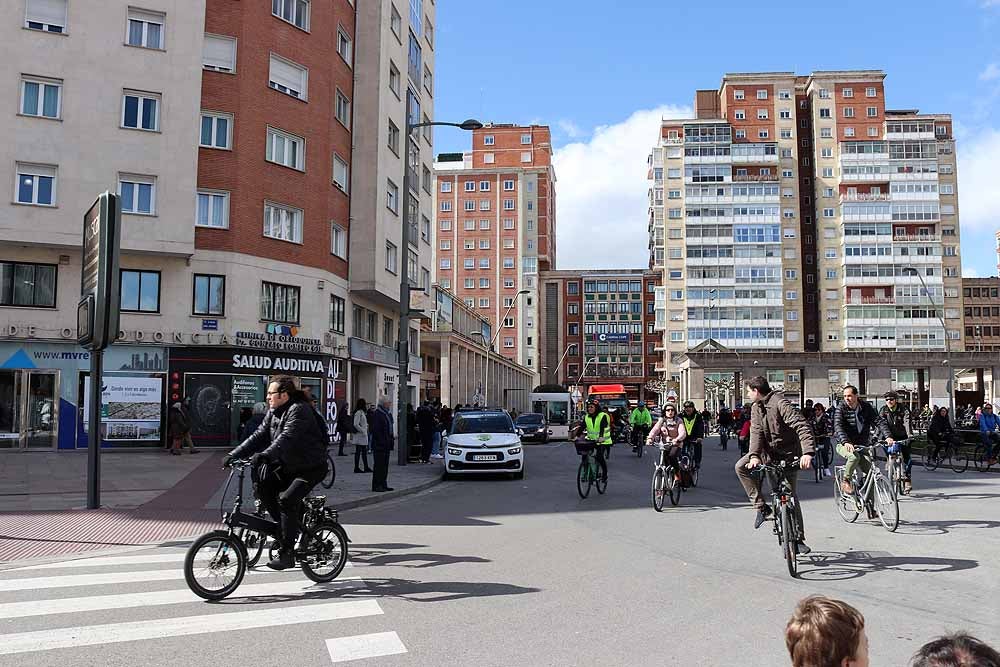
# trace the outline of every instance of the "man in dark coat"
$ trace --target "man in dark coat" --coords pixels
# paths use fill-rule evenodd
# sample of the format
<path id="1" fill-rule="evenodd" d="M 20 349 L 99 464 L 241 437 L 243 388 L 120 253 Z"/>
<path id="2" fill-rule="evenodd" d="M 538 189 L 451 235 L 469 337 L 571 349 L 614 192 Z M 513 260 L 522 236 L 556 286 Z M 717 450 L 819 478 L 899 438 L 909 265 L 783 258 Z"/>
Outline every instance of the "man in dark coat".
<path id="1" fill-rule="evenodd" d="M 416 423 L 421 444 L 421 461 L 424 463 L 429 463 L 433 447 L 434 434 L 436 430 L 436 422 L 433 411 L 428 402 L 424 401 L 420 407 L 416 412 Z"/>
<path id="2" fill-rule="evenodd" d="M 372 492 L 385 492 L 394 490 L 387 485 L 388 469 L 390 454 L 394 447 L 393 419 L 391 412 L 392 401 L 388 396 L 384 396 L 379 399 L 378 408 L 372 412 L 372 418 L 369 422 L 369 431 L 372 438 L 372 446 L 374 462 L 374 469 L 372 483 Z"/>
<path id="3" fill-rule="evenodd" d="M 344 447 L 353 428 L 353 419 L 348 410 L 348 405 L 346 401 L 342 401 L 338 408 L 337 423 L 337 431 L 339 435 L 338 456 L 345 456 Z"/>

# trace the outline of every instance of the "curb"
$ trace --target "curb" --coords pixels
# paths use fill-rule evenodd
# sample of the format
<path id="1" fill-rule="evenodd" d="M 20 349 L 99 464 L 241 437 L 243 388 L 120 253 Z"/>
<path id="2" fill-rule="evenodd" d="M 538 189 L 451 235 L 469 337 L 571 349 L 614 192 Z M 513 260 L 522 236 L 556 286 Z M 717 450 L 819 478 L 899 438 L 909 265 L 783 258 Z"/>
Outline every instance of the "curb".
<path id="1" fill-rule="evenodd" d="M 415 486 L 383 493 L 379 495 L 348 502 L 335 506 L 338 511 L 342 511 L 379 504 L 390 500 L 415 494 L 433 487 L 444 482 L 444 480 L 440 475 L 435 478 L 422 484 Z"/>

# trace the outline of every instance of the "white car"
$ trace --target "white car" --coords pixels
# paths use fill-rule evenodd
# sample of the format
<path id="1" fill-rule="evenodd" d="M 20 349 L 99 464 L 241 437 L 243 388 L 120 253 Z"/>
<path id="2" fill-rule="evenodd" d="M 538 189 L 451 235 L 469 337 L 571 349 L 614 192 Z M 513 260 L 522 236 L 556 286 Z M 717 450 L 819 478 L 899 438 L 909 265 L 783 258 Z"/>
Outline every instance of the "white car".
<path id="1" fill-rule="evenodd" d="M 524 472 L 523 448 L 520 439 L 508 414 L 501 410 L 460 411 L 454 415 L 451 432 L 444 438 L 445 464 L 444 477 L 478 473 L 510 473 L 517 479 L 523 478 Z"/>

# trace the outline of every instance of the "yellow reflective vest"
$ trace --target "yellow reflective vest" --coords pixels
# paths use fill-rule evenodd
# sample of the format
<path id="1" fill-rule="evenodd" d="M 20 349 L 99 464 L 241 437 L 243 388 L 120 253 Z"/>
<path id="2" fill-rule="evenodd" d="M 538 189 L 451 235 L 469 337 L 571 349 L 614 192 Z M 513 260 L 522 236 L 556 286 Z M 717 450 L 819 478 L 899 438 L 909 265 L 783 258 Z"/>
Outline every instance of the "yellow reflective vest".
<path id="1" fill-rule="evenodd" d="M 592 416 L 588 414 L 585 417 L 585 424 L 588 439 L 594 440 L 601 445 L 611 445 L 612 441 L 610 429 L 610 417 L 605 413 L 602 412 Z"/>

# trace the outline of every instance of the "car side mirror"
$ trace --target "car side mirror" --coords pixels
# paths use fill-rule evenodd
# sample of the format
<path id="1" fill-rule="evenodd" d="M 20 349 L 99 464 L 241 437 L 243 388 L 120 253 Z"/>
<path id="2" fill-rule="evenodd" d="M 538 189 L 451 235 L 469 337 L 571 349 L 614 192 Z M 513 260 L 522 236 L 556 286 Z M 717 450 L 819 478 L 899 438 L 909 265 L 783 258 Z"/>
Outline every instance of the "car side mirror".
<path id="1" fill-rule="evenodd" d="M 553 434 L 553 430 L 552 429 L 548 429 L 547 433 L 549 434 L 547 435 L 551 435 Z"/>

